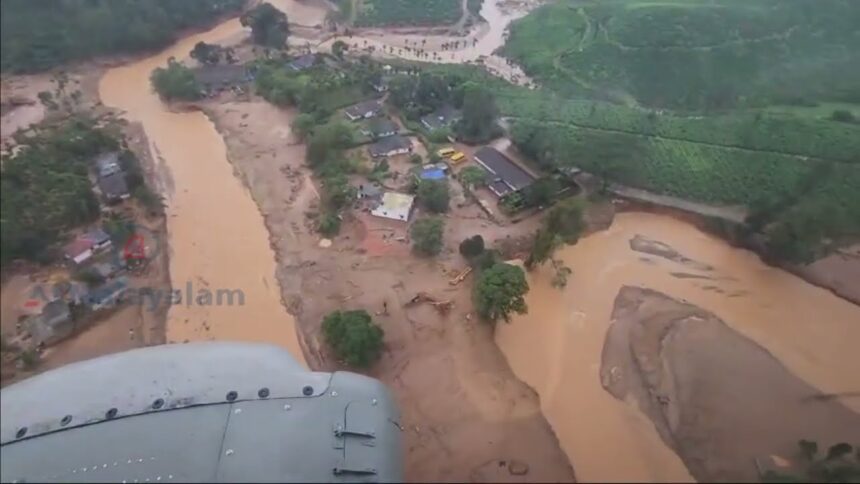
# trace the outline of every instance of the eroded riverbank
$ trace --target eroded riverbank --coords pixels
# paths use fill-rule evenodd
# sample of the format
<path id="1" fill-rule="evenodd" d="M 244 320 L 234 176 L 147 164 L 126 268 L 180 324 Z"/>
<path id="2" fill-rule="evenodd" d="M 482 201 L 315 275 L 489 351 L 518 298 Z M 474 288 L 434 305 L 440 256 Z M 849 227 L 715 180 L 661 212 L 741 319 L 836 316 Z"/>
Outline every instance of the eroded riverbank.
<path id="1" fill-rule="evenodd" d="M 168 314 L 167 342 L 207 340 L 231 340 L 269 342 L 285 346 L 300 361 L 305 362 L 292 317 L 281 304 L 280 293 L 274 273 L 274 258 L 260 213 L 244 186 L 233 175 L 232 167 L 227 160 L 224 141 L 204 114 L 199 112 L 173 112 L 150 90 L 149 77 L 152 70 L 165 64 L 170 57 L 183 58 L 198 41 L 217 42 L 243 31 L 238 19 L 232 19 L 206 32 L 185 38 L 159 54 L 107 71 L 101 80 L 99 90 L 102 101 L 108 106 L 121 110 L 129 120 L 141 123 L 149 138 L 152 151 L 169 172 L 170 184 L 166 193 L 169 241 L 170 267 L 172 286 L 181 289 L 189 284 L 212 291 L 229 291 L 233 296 L 232 303 L 200 300 L 186 301 L 185 305 L 172 305 Z"/>
<path id="2" fill-rule="evenodd" d="M 528 298 L 530 313 L 497 328 L 496 339 L 516 374 L 541 394 L 541 406 L 582 480 L 689 480 L 693 478 L 679 457 L 665 444 L 647 416 L 639 410 L 634 401 L 624 402 L 617 400 L 601 386 L 601 356 L 616 296 L 624 285 L 651 288 L 714 313 L 736 331 L 768 351 L 794 375 L 824 394 L 844 394 L 860 390 L 854 369 L 860 367 L 860 355 L 851 349 L 860 338 L 860 308 L 781 270 L 764 265 L 753 253 L 735 248 L 684 223 L 668 217 L 634 212 L 618 214 L 611 228 L 585 238 L 575 246 L 563 248 L 558 254 L 574 272 L 564 292 L 551 287 L 549 272 L 540 271 L 531 277 L 532 288 Z M 638 238 L 665 244 L 650 253 L 633 250 L 631 241 Z M 860 411 L 860 398 L 847 398 L 842 402 L 855 412 Z M 792 447 L 802 435 L 785 444 Z"/>

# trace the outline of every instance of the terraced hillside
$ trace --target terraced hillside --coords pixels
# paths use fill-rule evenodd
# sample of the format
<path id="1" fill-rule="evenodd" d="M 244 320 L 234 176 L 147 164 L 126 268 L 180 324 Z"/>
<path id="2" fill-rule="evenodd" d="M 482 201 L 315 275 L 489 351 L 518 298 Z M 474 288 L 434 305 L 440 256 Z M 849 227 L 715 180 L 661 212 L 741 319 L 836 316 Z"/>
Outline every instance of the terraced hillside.
<path id="1" fill-rule="evenodd" d="M 426 26 L 452 24 L 458 21 L 463 13 L 461 0 L 358 0 L 359 7 L 355 21 L 355 25 L 361 27 L 406 26 Z"/>
<path id="2" fill-rule="evenodd" d="M 515 23 L 502 53 L 520 64 L 542 87 L 531 91 L 492 82 L 500 110 L 512 126 L 512 138 L 519 148 L 547 169 L 575 166 L 616 182 L 699 202 L 746 206 L 751 214 L 747 229 L 764 233 L 771 252 L 776 258 L 800 261 L 810 260 L 836 245 L 860 239 L 860 28 L 860 3 L 849 0 L 666 0 L 658 2 L 638 0 L 557 0 L 541 7 Z"/>
<path id="3" fill-rule="evenodd" d="M 827 0 L 816 2 L 805 0 L 677 0 L 657 2 L 630 0 L 591 2 L 560 0 L 543 7 L 513 25 L 504 53 L 519 62 L 527 73 L 558 92 L 569 95 L 588 94 L 650 107 L 692 110 L 711 110 L 744 106 L 827 101 L 860 103 L 860 4 L 852 0 Z"/>

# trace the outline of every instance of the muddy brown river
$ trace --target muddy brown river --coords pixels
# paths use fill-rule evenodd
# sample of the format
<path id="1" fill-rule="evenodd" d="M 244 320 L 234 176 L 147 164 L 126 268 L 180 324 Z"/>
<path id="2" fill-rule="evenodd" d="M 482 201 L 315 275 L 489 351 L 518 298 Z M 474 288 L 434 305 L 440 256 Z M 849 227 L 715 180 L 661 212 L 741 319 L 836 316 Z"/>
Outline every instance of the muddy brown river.
<path id="1" fill-rule="evenodd" d="M 641 213 L 619 214 L 610 230 L 592 235 L 559 253 L 573 271 L 565 290 L 551 288 L 547 272 L 534 274 L 528 301 L 531 312 L 497 328 L 496 339 L 516 374 L 540 394 L 542 408 L 581 480 L 671 481 L 692 479 L 680 459 L 659 437 L 651 422 L 630 403 L 619 402 L 602 388 L 599 375 L 602 349 L 614 300 L 622 285 L 646 286 L 712 311 L 741 333 L 767 349 L 797 376 L 826 393 L 857 392 L 860 354 L 855 347 L 860 338 L 860 308 L 778 269 L 769 268 L 751 253 L 731 247 L 676 219 Z M 211 122 L 201 112 L 172 113 L 150 90 L 149 76 L 153 68 L 164 65 L 169 57 L 184 58 L 197 41 L 215 42 L 241 34 L 242 28 L 235 18 L 201 34 L 190 36 L 158 55 L 107 71 L 100 83 L 100 93 L 104 104 L 124 111 L 128 120 L 143 123 L 154 153 L 169 173 L 167 188 L 170 271 L 174 288 L 241 290 L 246 300 L 240 305 L 172 305 L 168 315 L 168 341 L 237 340 L 276 343 L 289 349 L 299 360 L 304 361 L 294 322 L 283 306 L 275 272 L 276 262 L 261 214 L 226 157 L 225 143 Z M 714 267 L 705 273 L 670 260 L 633 251 L 628 243 L 636 234 L 664 242 L 687 257 Z M 503 40 L 502 29 L 493 29 L 473 52 L 454 53 L 468 57 L 492 53 Z M 695 273 L 709 278 L 672 276 L 672 272 Z M 856 411 L 860 411 L 860 400 L 845 400 Z"/>
<path id="2" fill-rule="evenodd" d="M 282 305 L 279 284 L 275 276 L 276 261 L 262 216 L 248 191 L 234 174 L 227 157 L 224 141 L 208 118 L 201 112 L 171 112 L 150 89 L 149 76 L 153 69 L 165 65 L 169 57 L 183 58 L 198 41 L 217 42 L 243 31 L 238 19 L 232 19 L 207 32 L 185 38 L 170 48 L 154 56 L 109 70 L 100 81 L 99 91 L 103 104 L 122 110 L 128 120 L 142 123 L 150 142 L 151 151 L 166 167 L 166 189 L 171 281 L 173 287 L 196 295 L 205 289 L 212 291 L 242 291 L 244 302 L 234 293 L 232 306 L 225 295 L 220 302 L 188 301 L 170 307 L 167 324 L 167 341 L 174 342 L 209 340 L 233 340 L 274 343 L 289 349 L 299 361 L 305 363 L 293 318 Z"/>
<path id="3" fill-rule="evenodd" d="M 678 456 L 664 444 L 650 420 L 631 402 L 620 402 L 602 388 L 600 378 L 601 355 L 616 295 L 623 285 L 651 288 L 711 311 L 735 330 L 765 348 L 793 373 L 827 395 L 860 391 L 860 380 L 857 376 L 860 360 L 856 345 L 860 338 L 860 307 L 781 270 L 764 265 L 753 253 L 735 248 L 673 218 L 643 213 L 624 213 L 617 216 L 611 228 L 581 240 L 577 245 L 562 249 L 559 255 L 573 272 L 564 291 L 551 287 L 549 271 L 540 271 L 530 279 L 531 290 L 527 298 L 529 313 L 497 327 L 496 340 L 516 374 L 540 394 L 542 408 L 582 481 L 683 481 L 693 480 Z M 629 241 L 638 235 L 665 243 L 694 262 L 685 264 L 632 250 Z M 845 398 L 843 404 L 860 413 L 860 398 Z"/>

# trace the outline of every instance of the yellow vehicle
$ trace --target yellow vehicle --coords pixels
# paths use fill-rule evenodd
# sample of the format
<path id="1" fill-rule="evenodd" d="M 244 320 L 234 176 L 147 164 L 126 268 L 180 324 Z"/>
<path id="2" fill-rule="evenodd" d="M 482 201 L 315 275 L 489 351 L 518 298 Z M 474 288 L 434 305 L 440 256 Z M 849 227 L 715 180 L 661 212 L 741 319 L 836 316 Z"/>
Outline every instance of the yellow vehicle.
<path id="1" fill-rule="evenodd" d="M 437 153 L 440 157 L 446 157 L 456 152 L 455 151 L 454 149 L 450 147 L 446 147 L 448 148 L 443 148 L 438 150 Z"/>
<path id="2" fill-rule="evenodd" d="M 455 164 L 465 160 L 466 155 L 461 152 L 457 152 L 452 155 L 451 154 L 450 160 Z"/>

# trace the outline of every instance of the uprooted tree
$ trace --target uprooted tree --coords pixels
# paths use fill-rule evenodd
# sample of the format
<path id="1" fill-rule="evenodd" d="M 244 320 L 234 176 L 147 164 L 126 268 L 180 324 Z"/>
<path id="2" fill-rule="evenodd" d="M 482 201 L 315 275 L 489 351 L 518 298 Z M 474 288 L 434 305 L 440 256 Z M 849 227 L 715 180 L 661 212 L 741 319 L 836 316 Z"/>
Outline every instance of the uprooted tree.
<path id="1" fill-rule="evenodd" d="M 353 310 L 351 311 L 335 311 L 326 316 L 322 323 L 323 334 L 327 344 L 331 346 L 338 358 L 344 361 L 347 365 L 355 367 L 367 367 L 379 358 L 383 345 L 383 330 L 376 325 L 366 310 Z"/>

